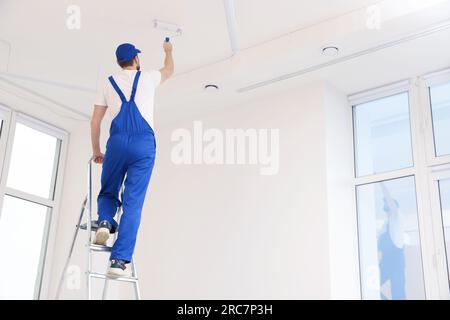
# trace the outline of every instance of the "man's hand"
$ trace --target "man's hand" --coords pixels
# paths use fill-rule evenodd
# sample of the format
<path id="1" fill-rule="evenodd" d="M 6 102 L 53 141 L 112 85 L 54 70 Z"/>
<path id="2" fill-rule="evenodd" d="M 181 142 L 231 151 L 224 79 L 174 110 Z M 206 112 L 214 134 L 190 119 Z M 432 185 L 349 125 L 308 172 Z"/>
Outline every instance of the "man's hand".
<path id="1" fill-rule="evenodd" d="M 166 53 L 168 53 L 172 52 L 173 48 L 172 44 L 170 42 L 166 41 L 164 41 L 163 48 Z"/>
<path id="2" fill-rule="evenodd" d="M 93 153 L 93 157 L 92 158 L 94 162 L 98 164 L 102 164 L 104 159 L 104 154 L 99 151 Z"/>

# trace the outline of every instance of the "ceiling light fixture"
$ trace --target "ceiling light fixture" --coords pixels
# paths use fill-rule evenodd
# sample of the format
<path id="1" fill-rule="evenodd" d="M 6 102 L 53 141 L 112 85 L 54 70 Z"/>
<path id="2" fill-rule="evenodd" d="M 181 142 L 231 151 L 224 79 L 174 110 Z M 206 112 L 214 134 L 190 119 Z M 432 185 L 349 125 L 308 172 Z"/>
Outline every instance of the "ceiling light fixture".
<path id="1" fill-rule="evenodd" d="M 327 46 L 323 48 L 322 51 L 323 54 L 328 57 L 334 57 L 338 56 L 339 52 L 339 48 L 335 46 Z"/>
<path id="2" fill-rule="evenodd" d="M 213 84 L 208 84 L 204 86 L 205 93 L 206 92 L 211 93 L 219 91 L 219 87 L 217 85 Z"/>

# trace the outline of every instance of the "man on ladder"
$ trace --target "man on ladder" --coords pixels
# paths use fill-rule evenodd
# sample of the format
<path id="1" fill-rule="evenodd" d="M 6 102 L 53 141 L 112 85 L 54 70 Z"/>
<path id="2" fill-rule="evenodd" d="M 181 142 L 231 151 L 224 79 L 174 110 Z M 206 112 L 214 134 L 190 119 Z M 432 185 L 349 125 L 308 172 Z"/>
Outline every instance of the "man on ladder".
<path id="1" fill-rule="evenodd" d="M 120 231 L 111 251 L 110 262 L 108 276 L 115 277 L 127 276 L 126 264 L 131 261 L 141 218 L 141 213 L 145 197 L 155 160 L 156 144 L 153 129 L 154 92 L 157 86 L 166 80 L 173 74 L 174 68 L 171 43 L 167 37 L 163 46 L 165 53 L 164 67 L 158 71 L 154 70 L 148 72 L 140 70 L 140 63 L 138 55 L 141 51 L 131 44 L 127 43 L 119 45 L 116 51 L 117 62 L 122 70 L 110 77 L 97 96 L 91 122 L 91 135 L 94 163 L 102 164 L 101 187 L 97 200 L 99 218 L 95 241 L 96 245 L 105 245 L 111 233 L 119 227 L 114 218 L 118 208 L 121 204 L 123 211 L 120 221 Z M 107 111 L 112 118 L 105 154 L 101 153 L 99 141 L 101 121 Z M 122 204 L 119 199 L 119 192 L 125 178 Z"/>

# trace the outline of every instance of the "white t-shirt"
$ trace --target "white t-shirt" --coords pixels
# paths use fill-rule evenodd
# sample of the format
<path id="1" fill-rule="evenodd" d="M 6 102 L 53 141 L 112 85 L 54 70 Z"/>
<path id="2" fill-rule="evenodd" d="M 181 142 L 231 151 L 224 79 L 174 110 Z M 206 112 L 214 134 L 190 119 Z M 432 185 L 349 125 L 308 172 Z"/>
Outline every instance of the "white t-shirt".
<path id="1" fill-rule="evenodd" d="M 136 104 L 141 114 L 151 127 L 154 128 L 153 124 L 154 104 L 154 96 L 156 87 L 161 83 L 161 72 L 154 70 L 151 71 L 141 71 L 141 74 L 138 83 L 135 99 Z M 106 114 L 111 122 L 120 110 L 122 102 L 118 94 L 113 87 L 108 78 L 100 89 L 95 100 L 95 105 L 102 106 L 107 106 Z M 130 99 L 133 83 L 137 70 L 122 70 L 119 72 L 112 75 L 115 81 L 124 95 L 127 101 Z"/>

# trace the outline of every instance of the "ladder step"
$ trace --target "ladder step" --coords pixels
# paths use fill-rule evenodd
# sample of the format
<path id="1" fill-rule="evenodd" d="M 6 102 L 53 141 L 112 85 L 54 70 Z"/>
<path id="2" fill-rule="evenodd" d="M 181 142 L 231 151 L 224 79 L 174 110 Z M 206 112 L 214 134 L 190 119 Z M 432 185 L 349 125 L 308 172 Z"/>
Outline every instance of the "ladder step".
<path id="1" fill-rule="evenodd" d="M 138 282 L 138 278 L 134 277 L 110 277 L 104 274 L 92 272 L 87 274 L 89 275 L 87 276 L 95 277 L 93 278 L 106 279 L 116 281 L 127 282 L 131 282 L 135 283 Z"/>
<path id="2" fill-rule="evenodd" d="M 111 252 L 112 248 L 112 247 L 100 245 L 92 244 L 91 243 L 90 248 L 92 251 L 103 252 Z"/>

